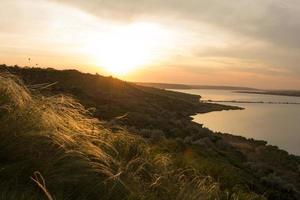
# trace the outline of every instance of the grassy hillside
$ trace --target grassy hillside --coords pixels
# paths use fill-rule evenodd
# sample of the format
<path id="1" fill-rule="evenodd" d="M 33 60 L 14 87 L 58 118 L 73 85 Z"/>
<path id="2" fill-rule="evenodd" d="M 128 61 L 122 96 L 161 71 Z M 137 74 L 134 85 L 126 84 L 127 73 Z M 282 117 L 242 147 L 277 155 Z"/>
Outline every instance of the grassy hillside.
<path id="1" fill-rule="evenodd" d="M 81 199 L 169 199 L 173 199 L 177 197 L 192 199 L 196 199 L 200 196 L 208 200 L 222 195 L 217 185 L 210 177 L 201 175 L 192 168 L 181 168 L 174 167 L 173 159 L 170 155 L 157 151 L 149 146 L 141 137 L 131 135 L 123 130 L 112 132 L 104 128 L 99 121 L 91 117 L 83 107 L 71 98 L 64 96 L 43 97 L 39 95 L 33 95 L 17 80 L 7 75 L 1 75 L 0 80 L 1 119 L 0 123 L 1 129 L 1 148 L 0 195 L 1 199 Z"/>
<path id="2" fill-rule="evenodd" d="M 189 130 L 182 129 L 180 131 L 176 129 L 176 123 L 190 123 L 190 116 L 200 112 L 207 112 L 217 110 L 230 109 L 233 107 L 227 106 L 223 106 L 215 104 L 199 104 L 199 96 L 173 92 L 149 87 L 143 87 L 116 79 L 112 77 L 106 77 L 98 75 L 86 74 L 73 70 L 67 70 L 61 71 L 50 69 L 8 67 L 0 66 L 0 72 L 8 72 L 16 75 L 22 78 L 27 85 L 48 84 L 53 85 L 41 91 L 45 94 L 49 93 L 50 95 L 63 93 L 73 96 L 77 99 L 84 105 L 89 108 L 94 108 L 94 116 L 102 120 L 110 120 L 125 115 L 127 116 L 118 122 L 128 126 L 132 126 L 141 129 L 153 129 L 158 128 L 163 130 L 165 134 L 174 137 L 178 134 L 185 135 L 189 133 Z"/>
<path id="3" fill-rule="evenodd" d="M 300 177 L 299 169 L 300 159 L 264 142 L 220 133 L 214 133 L 191 121 L 189 116 L 198 112 L 208 112 L 213 110 L 230 109 L 221 105 L 199 103 L 198 96 L 183 94 L 139 86 L 109 77 L 81 73 L 73 70 L 62 71 L 1 66 L 0 89 L 0 199 L 167 199 L 246 199 L 299 199 Z M 21 81 L 4 72 L 20 76 Z"/>

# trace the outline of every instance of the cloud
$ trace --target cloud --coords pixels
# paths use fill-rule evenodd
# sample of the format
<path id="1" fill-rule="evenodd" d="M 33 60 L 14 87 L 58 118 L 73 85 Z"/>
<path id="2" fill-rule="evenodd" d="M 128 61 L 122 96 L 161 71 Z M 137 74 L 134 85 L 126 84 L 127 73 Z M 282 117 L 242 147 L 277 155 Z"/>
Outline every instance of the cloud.
<path id="1" fill-rule="evenodd" d="M 208 1 L 202 0 L 188 0 L 184 1 L 180 0 L 121 0 L 92 0 L 88 1 L 74 0 L 56 0 L 56 1 L 69 4 L 83 10 L 96 16 L 102 17 L 112 18 L 116 20 L 134 20 L 142 18 L 157 18 L 165 20 L 189 20 L 195 22 L 204 22 L 225 29 L 234 33 L 265 40 L 271 43 L 290 48 L 300 48 L 300 37 L 297 36 L 300 31 L 300 1 L 294 0 L 286 1 L 288 0 L 226 0 L 228 1 L 212 0 Z"/>
<path id="2" fill-rule="evenodd" d="M 237 65 L 246 65 L 245 68 L 248 69 L 254 65 L 259 65 L 266 70 L 257 70 L 257 72 L 268 71 L 274 74 L 274 72 L 278 73 L 282 73 L 282 75 L 291 75 L 300 77 L 300 69 L 298 63 L 300 63 L 300 49 L 294 49 L 291 51 L 284 49 L 271 45 L 265 45 L 253 46 L 249 45 L 245 46 L 241 45 L 232 46 L 228 47 L 224 48 L 207 48 L 195 53 L 195 57 L 196 56 L 200 57 L 200 59 L 204 59 L 208 57 L 218 58 L 220 60 L 225 60 L 230 59 L 239 61 L 234 64 Z M 271 69 L 273 70 L 268 70 L 267 68 Z"/>
<path id="3" fill-rule="evenodd" d="M 225 46 L 214 46 L 202 48 L 200 42 L 199 49 L 194 48 L 195 59 L 206 59 L 212 57 L 221 62 L 226 62 L 226 60 L 235 60 L 234 64 L 231 68 L 265 74 L 276 74 L 281 73 L 286 76 L 291 75 L 300 77 L 300 71 L 299 67 L 300 59 L 300 1 L 296 0 L 228 0 L 224 1 L 216 0 L 163 0 L 95 0 L 85 1 L 77 0 L 55 0 L 75 7 L 100 18 L 107 18 L 122 22 L 126 22 L 138 20 L 157 20 L 162 23 L 166 22 L 170 25 L 179 27 L 196 32 L 199 38 L 209 36 L 214 36 L 216 41 L 225 34 L 224 40 Z M 210 69 L 215 72 L 216 67 L 198 64 L 199 71 L 207 71 Z M 214 27 L 213 31 L 208 32 L 204 34 L 200 33 L 203 28 L 203 24 Z M 196 71 L 197 64 L 193 67 Z M 255 62 L 255 66 L 250 63 Z M 221 67 L 225 65 L 220 64 Z"/>
<path id="4" fill-rule="evenodd" d="M 291 78 L 300 80 L 300 39 L 299 35 L 300 29 L 300 0 L 294 0 L 179 0 L 45 0 L 36 1 L 32 0 L 24 1 L 20 0 L 3 0 L 0 15 L 0 41 L 1 39 L 0 52 L 27 52 L 28 50 L 45 52 L 45 48 L 57 53 L 68 52 L 68 56 L 72 54 L 80 54 L 85 42 L 103 36 L 111 24 L 118 26 L 120 22 L 124 25 L 133 22 L 151 22 L 163 25 L 163 29 L 170 30 L 178 40 L 168 42 L 168 48 L 162 50 L 167 60 L 159 60 L 155 69 L 159 69 L 164 65 L 180 69 L 184 75 L 189 74 L 193 77 L 219 74 L 219 78 L 229 73 L 258 75 Z M 51 55 L 47 50 L 47 54 Z"/>

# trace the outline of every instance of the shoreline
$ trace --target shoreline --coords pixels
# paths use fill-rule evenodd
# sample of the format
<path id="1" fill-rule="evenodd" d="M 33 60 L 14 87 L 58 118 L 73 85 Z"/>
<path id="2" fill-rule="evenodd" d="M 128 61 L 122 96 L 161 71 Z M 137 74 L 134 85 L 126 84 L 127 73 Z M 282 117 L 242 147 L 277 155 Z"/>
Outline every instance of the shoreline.
<path id="1" fill-rule="evenodd" d="M 216 112 L 229 111 L 227 110 L 221 110 L 219 111 L 213 111 L 205 113 L 200 113 L 193 115 L 190 116 L 191 122 L 195 123 L 199 125 L 204 128 L 206 128 L 211 131 L 215 134 L 222 136 L 222 138 L 229 142 L 232 146 L 237 148 L 238 150 L 240 146 L 236 146 L 236 142 L 240 144 L 246 144 L 248 145 L 250 143 L 255 146 L 257 145 L 261 146 L 260 145 L 267 147 L 265 148 L 271 148 L 281 152 L 284 152 L 289 155 L 294 156 L 300 159 L 300 154 L 294 153 L 282 148 L 280 145 L 273 144 L 268 141 L 270 140 L 265 139 L 261 139 L 250 137 L 244 136 L 239 134 L 235 134 L 231 132 L 224 132 L 212 129 L 213 128 L 208 127 L 202 122 L 198 122 L 195 117 L 198 115 L 209 114 L 207 113 Z"/>
<path id="2" fill-rule="evenodd" d="M 229 100 L 227 101 L 223 100 L 225 101 L 219 100 L 221 101 L 215 100 L 203 100 L 200 102 L 207 103 L 233 103 L 246 104 L 244 103 L 251 104 L 277 104 L 294 105 L 300 105 L 300 103 L 294 102 L 278 102 L 262 101 L 243 101 Z"/>
<path id="3" fill-rule="evenodd" d="M 228 105 L 222 104 L 218 104 L 222 102 L 206 102 L 200 101 L 197 112 L 193 113 L 196 115 L 197 114 L 203 114 L 212 112 L 221 111 L 238 110 L 244 110 L 245 108 L 237 106 Z"/>
<path id="4" fill-rule="evenodd" d="M 276 144 L 270 143 L 269 139 L 261 139 L 250 136 L 246 136 L 238 134 L 236 134 L 231 131 L 222 131 L 213 129 L 210 127 L 206 126 L 203 122 L 199 121 L 196 120 L 196 116 L 199 115 L 208 114 L 214 112 L 232 111 L 237 110 L 245 110 L 245 108 L 237 107 L 233 106 L 229 106 L 221 104 L 206 103 L 206 104 L 210 104 L 217 105 L 222 107 L 223 106 L 228 107 L 226 108 L 217 110 L 212 110 L 208 112 L 200 112 L 196 114 L 190 116 L 191 122 L 195 123 L 211 131 L 215 134 L 221 134 L 224 139 L 231 143 L 232 139 L 234 141 L 236 141 L 231 144 L 238 149 L 240 148 L 236 146 L 235 142 L 239 141 L 237 142 L 240 144 L 247 144 L 252 143 L 252 145 L 256 146 L 256 144 L 262 145 L 268 148 L 275 150 L 279 152 L 284 152 L 288 154 L 289 155 L 294 156 L 300 159 L 300 154 L 292 151 L 289 151 L 285 149 L 282 148 L 280 144 Z M 227 102 L 232 102 L 234 101 L 209 101 L 212 102 L 222 102 L 229 103 Z M 297 103 L 297 105 L 300 105 L 300 103 Z"/>
<path id="5" fill-rule="evenodd" d="M 234 91 L 237 93 L 254 94 L 263 95 L 280 96 L 298 97 L 300 97 L 300 91 Z"/>

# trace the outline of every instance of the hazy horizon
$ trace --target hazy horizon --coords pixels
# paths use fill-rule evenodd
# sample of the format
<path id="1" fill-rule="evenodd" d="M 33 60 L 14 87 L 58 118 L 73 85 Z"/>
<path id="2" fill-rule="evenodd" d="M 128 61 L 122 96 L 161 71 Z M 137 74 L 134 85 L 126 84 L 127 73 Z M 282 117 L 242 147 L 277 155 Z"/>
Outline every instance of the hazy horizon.
<path id="1" fill-rule="evenodd" d="M 114 76 L 128 81 L 202 85 L 214 85 L 248 87 L 267 89 L 300 89 L 300 41 L 298 35 L 300 28 L 300 2 L 296 1 L 264 0 L 220 1 L 168 0 L 164 1 L 154 0 L 125 0 L 121 2 L 116 0 L 104 1 L 94 0 L 88 1 L 49 0 L 29 1 L 13 0 L 2 0 L 0 10 L 0 63 L 11 65 L 51 67 L 59 69 L 68 69 L 73 68 L 84 72 L 97 73 Z"/>

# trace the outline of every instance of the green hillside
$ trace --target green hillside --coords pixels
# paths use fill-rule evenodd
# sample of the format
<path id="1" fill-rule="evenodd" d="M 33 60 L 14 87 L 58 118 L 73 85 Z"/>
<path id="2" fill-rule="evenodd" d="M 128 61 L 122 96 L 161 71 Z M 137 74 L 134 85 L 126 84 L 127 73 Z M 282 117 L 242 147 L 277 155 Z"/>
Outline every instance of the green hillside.
<path id="1" fill-rule="evenodd" d="M 190 116 L 197 113 L 218 110 L 239 108 L 199 102 L 199 96 L 184 94 L 135 85 L 110 77 L 86 74 L 73 70 L 36 69 L 31 68 L 9 67 L 1 65 L 0 72 L 0 199 L 92 199 L 160 199 L 164 200 L 223 199 L 275 199 L 299 199 L 300 181 L 300 159 L 264 142 L 226 134 L 215 133 L 191 121 Z"/>

